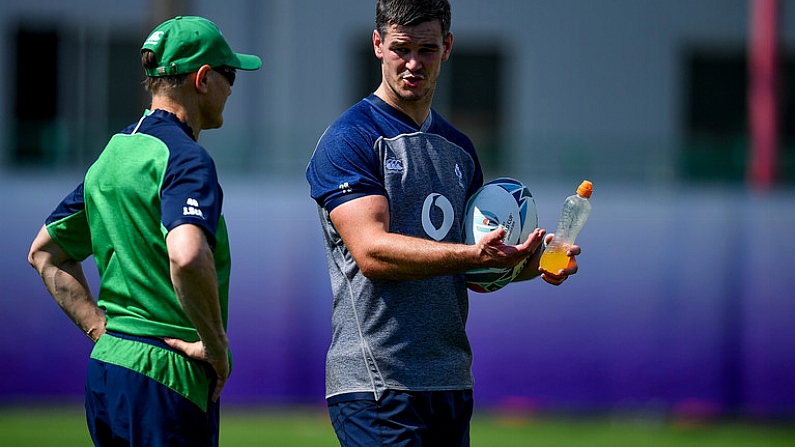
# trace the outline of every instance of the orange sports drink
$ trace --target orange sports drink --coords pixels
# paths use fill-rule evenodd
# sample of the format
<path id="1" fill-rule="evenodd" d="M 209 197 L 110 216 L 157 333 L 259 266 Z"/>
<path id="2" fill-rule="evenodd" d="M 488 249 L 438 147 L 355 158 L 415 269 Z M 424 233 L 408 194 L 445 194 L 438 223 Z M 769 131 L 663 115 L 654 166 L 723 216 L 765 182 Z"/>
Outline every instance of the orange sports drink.
<path id="1" fill-rule="evenodd" d="M 564 251 L 557 251 L 553 252 L 549 251 L 545 251 L 540 258 L 539 265 L 544 271 L 557 275 L 560 269 L 564 269 L 568 266 L 570 259 L 567 254 L 568 247 L 563 247 Z"/>
<path id="2" fill-rule="evenodd" d="M 541 269 L 551 274 L 557 275 L 560 270 L 568 267 L 570 259 L 566 254 L 590 214 L 591 208 L 590 199 L 593 185 L 590 181 L 584 180 L 577 189 L 577 193 L 568 197 L 565 201 L 557 229 L 551 241 L 542 254 L 539 263 Z"/>

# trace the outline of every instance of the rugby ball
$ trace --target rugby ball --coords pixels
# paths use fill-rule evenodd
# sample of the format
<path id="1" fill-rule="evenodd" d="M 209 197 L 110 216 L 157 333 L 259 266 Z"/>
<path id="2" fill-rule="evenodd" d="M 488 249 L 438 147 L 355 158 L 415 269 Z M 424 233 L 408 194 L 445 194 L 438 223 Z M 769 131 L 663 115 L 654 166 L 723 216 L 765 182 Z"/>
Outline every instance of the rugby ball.
<path id="1" fill-rule="evenodd" d="M 505 228 L 506 235 L 502 242 L 511 245 L 516 245 L 526 240 L 529 235 L 538 225 L 537 212 L 533 196 L 526 186 L 513 178 L 501 177 L 486 183 L 471 196 L 466 205 L 463 236 L 465 244 L 477 244 L 482 236 L 500 227 Z M 527 260 L 511 268 L 486 268 L 471 270 L 465 273 L 468 289 L 482 293 L 492 292 L 500 289 L 512 281 L 523 269 Z"/>

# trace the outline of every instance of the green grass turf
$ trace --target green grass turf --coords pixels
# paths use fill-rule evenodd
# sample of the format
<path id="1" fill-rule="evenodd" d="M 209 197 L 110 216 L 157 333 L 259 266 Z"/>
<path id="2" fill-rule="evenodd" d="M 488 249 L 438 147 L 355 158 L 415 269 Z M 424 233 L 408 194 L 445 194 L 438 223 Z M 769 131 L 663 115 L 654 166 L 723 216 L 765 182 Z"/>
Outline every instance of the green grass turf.
<path id="1" fill-rule="evenodd" d="M 795 423 L 707 422 L 656 420 L 643 420 L 628 417 L 616 418 L 509 417 L 480 412 L 472 421 L 472 447 L 624 447 L 758 447 L 795 447 Z M 222 411 L 221 447 L 249 446 L 330 447 L 339 446 L 324 410 L 314 409 L 249 409 L 233 407 Z M 91 445 L 86 429 L 82 409 L 74 406 L 54 406 L 50 407 L 0 407 L 0 446 L 7 447 L 49 446 L 68 447 L 82 447 Z"/>

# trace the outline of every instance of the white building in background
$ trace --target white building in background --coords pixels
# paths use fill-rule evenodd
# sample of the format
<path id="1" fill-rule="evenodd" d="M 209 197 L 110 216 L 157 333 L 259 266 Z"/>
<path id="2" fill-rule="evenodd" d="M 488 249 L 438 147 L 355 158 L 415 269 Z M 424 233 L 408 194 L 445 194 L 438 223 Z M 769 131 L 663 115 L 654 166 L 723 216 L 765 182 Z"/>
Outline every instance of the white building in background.
<path id="1" fill-rule="evenodd" d="M 453 0 L 454 49 L 436 98 L 435 107 L 474 138 L 488 173 L 578 182 L 584 173 L 619 180 L 665 181 L 693 177 L 732 178 L 732 170 L 742 169 L 744 145 L 744 55 L 748 31 L 748 0 L 615 0 L 509 1 Z M 20 166 L 84 168 L 100 151 L 109 134 L 136 119 L 145 103 L 137 51 L 151 25 L 154 0 L 111 2 L 103 0 L 4 0 L 0 6 L 0 86 L 0 166 L 8 171 Z M 369 41 L 373 26 L 374 0 L 228 0 L 222 3 L 205 0 L 171 1 L 184 14 L 204 15 L 217 23 L 235 49 L 261 55 L 264 69 L 241 75 L 228 104 L 224 129 L 202 134 L 202 142 L 213 152 L 221 169 L 237 173 L 279 175 L 303 180 L 303 170 L 321 132 L 344 109 L 375 88 L 372 72 L 377 69 Z M 791 55 L 795 42 L 795 6 L 781 1 L 782 48 Z"/>

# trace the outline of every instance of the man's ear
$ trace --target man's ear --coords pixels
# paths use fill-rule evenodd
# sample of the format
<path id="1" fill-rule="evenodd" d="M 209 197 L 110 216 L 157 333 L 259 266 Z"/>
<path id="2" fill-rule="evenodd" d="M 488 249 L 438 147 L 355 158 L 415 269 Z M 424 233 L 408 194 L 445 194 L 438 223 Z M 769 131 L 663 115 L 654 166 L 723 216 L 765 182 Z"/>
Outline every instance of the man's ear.
<path id="1" fill-rule="evenodd" d="M 453 37 L 452 33 L 448 33 L 444 40 L 443 47 L 442 61 L 444 61 L 448 60 L 451 54 L 453 42 Z"/>
<path id="2" fill-rule="evenodd" d="M 196 89 L 205 94 L 208 90 L 210 72 L 212 69 L 210 66 L 205 64 L 195 73 L 194 84 Z"/>
<path id="3" fill-rule="evenodd" d="M 378 59 L 383 59 L 383 54 L 381 48 L 382 40 L 379 32 L 376 28 L 373 33 L 372 40 L 374 52 Z"/>

